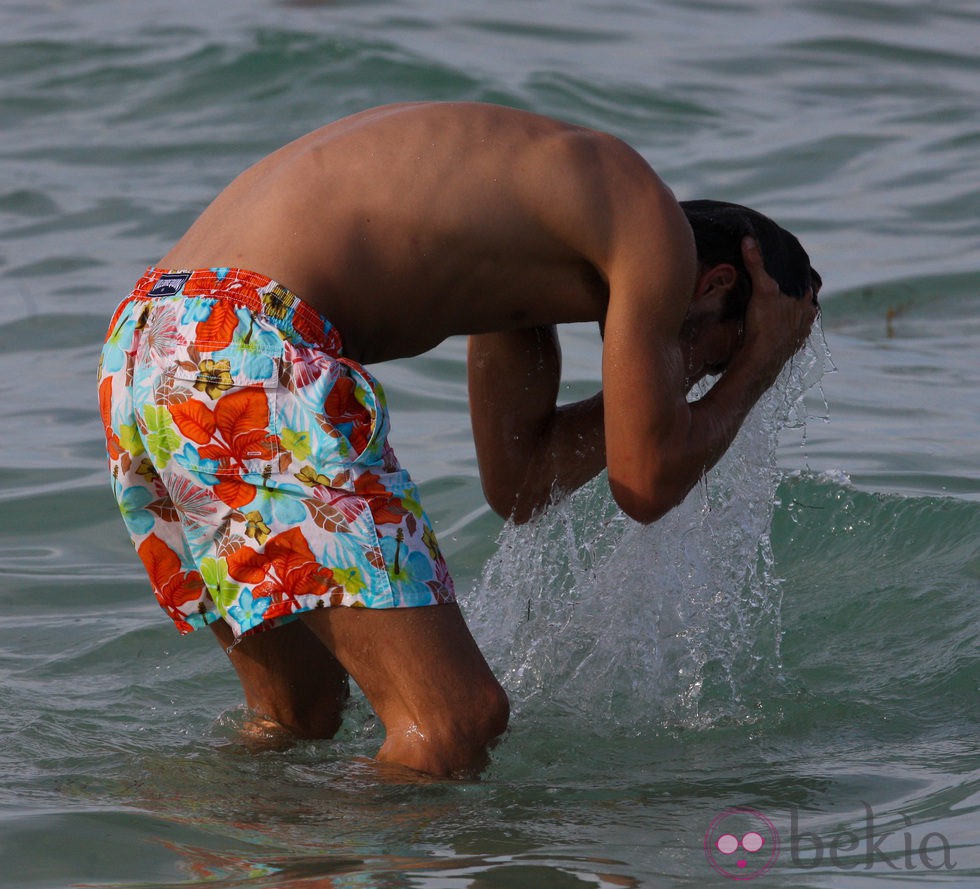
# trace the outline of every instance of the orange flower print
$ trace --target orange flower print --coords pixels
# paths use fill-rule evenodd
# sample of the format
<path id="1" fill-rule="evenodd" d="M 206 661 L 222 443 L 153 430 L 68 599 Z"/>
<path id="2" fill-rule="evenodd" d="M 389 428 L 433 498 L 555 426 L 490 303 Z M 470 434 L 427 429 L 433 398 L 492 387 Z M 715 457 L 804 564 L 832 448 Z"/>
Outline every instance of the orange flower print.
<path id="1" fill-rule="evenodd" d="M 300 528 L 293 528 L 270 538 L 261 553 L 244 545 L 227 556 L 229 575 L 237 581 L 254 585 L 251 592 L 254 599 L 268 599 L 270 603 L 264 614 L 265 619 L 286 615 L 298 609 L 300 596 L 326 596 L 339 585 L 334 581 L 331 569 L 318 564 Z"/>
<path id="2" fill-rule="evenodd" d="M 195 344 L 200 352 L 213 352 L 226 348 L 231 342 L 239 320 L 235 304 L 227 301 L 220 300 L 215 302 L 207 319 L 197 323 L 195 339 Z"/>
<path id="3" fill-rule="evenodd" d="M 204 586 L 202 576 L 196 571 L 185 572 L 178 556 L 166 543 L 155 534 L 151 533 L 138 548 L 137 552 L 149 576 L 158 602 L 177 624 L 179 631 L 183 634 L 189 633 L 193 629 L 185 619 L 187 614 L 183 607 L 201 597 Z"/>
<path id="4" fill-rule="evenodd" d="M 379 475 L 366 470 L 357 476 L 354 481 L 356 493 L 368 501 L 375 522 L 379 524 L 398 524 L 407 513 L 400 499 L 384 486 Z"/>
<path id="5" fill-rule="evenodd" d="M 265 394 L 260 390 L 244 388 L 228 393 L 220 398 L 213 409 L 203 402 L 193 399 L 168 406 L 171 416 L 182 435 L 200 446 L 199 453 L 203 459 L 216 461 L 221 469 L 236 467 L 247 473 L 246 460 L 272 460 L 278 449 L 278 439 L 269 432 L 269 407 Z M 255 487 L 236 476 L 219 478 L 214 492 L 224 502 L 233 508 L 244 506 L 255 497 Z"/>
<path id="6" fill-rule="evenodd" d="M 111 406 L 113 377 L 107 376 L 101 381 L 98 391 L 100 414 L 105 430 L 107 447 L 110 459 L 115 460 L 120 457 L 122 450 L 118 434 L 112 429 Z"/>

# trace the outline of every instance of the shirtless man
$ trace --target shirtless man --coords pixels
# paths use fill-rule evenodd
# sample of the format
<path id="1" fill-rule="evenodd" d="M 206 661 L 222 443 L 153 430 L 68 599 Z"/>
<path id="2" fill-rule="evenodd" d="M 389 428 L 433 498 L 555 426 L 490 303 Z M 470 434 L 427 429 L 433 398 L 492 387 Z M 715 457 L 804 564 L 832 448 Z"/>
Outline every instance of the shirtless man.
<path id="1" fill-rule="evenodd" d="M 389 447 L 383 389 L 362 365 L 420 354 L 453 335 L 469 335 L 469 392 L 479 470 L 488 501 L 497 512 L 520 522 L 605 469 L 615 502 L 636 521 L 653 522 L 675 506 L 729 447 L 746 415 L 807 337 L 815 317 L 819 279 L 795 238 L 745 208 L 695 202 L 683 208 L 640 155 L 616 138 L 525 112 L 487 105 L 421 103 L 378 108 L 332 123 L 278 150 L 236 178 L 116 311 L 100 365 L 100 397 L 116 496 L 158 600 L 183 633 L 208 625 L 228 652 L 257 720 L 293 737 L 331 737 L 339 725 L 351 675 L 386 726 L 379 760 L 440 776 L 480 768 L 489 743 L 507 727 L 508 701 L 459 615 L 450 578 L 416 489 Z M 555 324 L 596 320 L 604 337 L 601 393 L 574 405 L 556 406 L 561 365 Z M 721 376 L 705 396 L 689 404 L 689 387 L 709 373 Z"/>

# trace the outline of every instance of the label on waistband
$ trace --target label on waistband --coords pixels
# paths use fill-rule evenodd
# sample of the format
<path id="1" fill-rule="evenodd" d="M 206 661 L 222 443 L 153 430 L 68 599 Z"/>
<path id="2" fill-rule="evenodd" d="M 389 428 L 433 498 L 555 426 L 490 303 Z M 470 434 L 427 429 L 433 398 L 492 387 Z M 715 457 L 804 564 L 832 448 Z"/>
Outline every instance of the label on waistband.
<path id="1" fill-rule="evenodd" d="M 154 287 L 148 294 L 153 297 L 168 296 L 176 294 L 182 289 L 191 275 L 191 271 L 182 273 L 165 274 L 160 277 Z"/>

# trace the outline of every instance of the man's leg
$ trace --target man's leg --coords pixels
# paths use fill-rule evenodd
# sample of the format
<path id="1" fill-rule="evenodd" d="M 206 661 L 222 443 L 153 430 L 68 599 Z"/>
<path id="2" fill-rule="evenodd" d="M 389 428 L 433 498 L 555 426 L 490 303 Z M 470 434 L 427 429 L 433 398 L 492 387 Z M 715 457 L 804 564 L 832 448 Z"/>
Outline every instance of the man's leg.
<path id="1" fill-rule="evenodd" d="M 302 621 L 295 620 L 271 630 L 247 636 L 233 646 L 234 637 L 228 625 L 219 620 L 211 625 L 220 644 L 225 648 L 242 684 L 248 706 L 256 716 L 244 727 L 245 743 L 256 748 L 288 746 L 294 738 L 331 738 L 340 727 L 343 707 L 349 695 L 348 674 L 330 651 Z"/>
<path id="2" fill-rule="evenodd" d="M 386 739 L 378 754 L 378 761 L 396 763 L 432 775 L 447 776 L 476 771 L 486 765 L 488 744 L 505 731 L 510 710 L 506 694 L 493 675 L 454 603 L 408 608 L 377 609 L 334 607 L 305 612 L 300 618 L 332 652 L 359 685 L 385 726 Z"/>

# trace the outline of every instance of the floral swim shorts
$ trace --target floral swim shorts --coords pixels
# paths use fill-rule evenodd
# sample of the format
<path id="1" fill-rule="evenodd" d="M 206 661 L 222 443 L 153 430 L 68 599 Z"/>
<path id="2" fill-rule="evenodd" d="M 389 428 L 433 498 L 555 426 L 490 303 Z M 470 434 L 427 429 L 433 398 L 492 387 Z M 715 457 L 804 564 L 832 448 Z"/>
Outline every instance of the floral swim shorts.
<path id="1" fill-rule="evenodd" d="M 455 601 L 453 585 L 430 523 L 420 504 L 417 488 L 388 445 L 389 418 L 382 387 L 362 366 L 344 357 L 340 335 L 327 320 L 281 285 L 253 272 L 221 268 L 190 271 L 149 270 L 114 314 L 99 364 L 99 397 L 115 497 L 158 601 L 183 634 L 224 618 L 236 636 L 281 623 L 311 609 L 339 605 L 381 608 L 428 605 Z"/>

